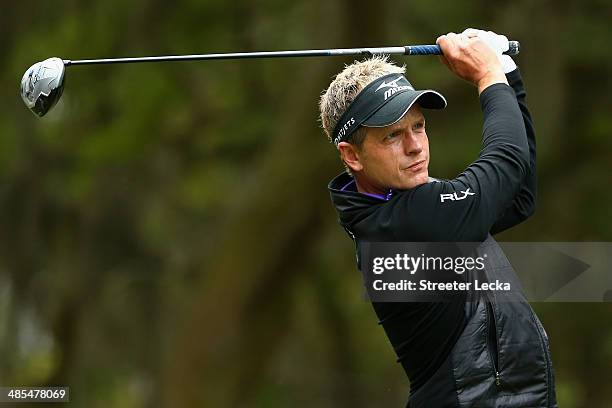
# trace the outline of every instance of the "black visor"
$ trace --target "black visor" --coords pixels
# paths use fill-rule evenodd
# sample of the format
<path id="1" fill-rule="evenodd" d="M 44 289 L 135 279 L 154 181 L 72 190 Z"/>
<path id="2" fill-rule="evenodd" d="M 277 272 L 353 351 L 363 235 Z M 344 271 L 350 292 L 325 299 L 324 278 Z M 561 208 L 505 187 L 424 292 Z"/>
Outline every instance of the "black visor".
<path id="1" fill-rule="evenodd" d="M 446 107 L 446 99 L 439 93 L 432 90 L 415 90 L 404 76 L 396 73 L 383 76 L 368 84 L 357 96 L 339 120 L 334 130 L 333 141 L 336 146 L 342 141 L 344 141 L 361 126 L 374 127 L 382 127 L 391 125 L 400 120 L 417 100 L 421 107 L 429 109 L 442 109 Z"/>

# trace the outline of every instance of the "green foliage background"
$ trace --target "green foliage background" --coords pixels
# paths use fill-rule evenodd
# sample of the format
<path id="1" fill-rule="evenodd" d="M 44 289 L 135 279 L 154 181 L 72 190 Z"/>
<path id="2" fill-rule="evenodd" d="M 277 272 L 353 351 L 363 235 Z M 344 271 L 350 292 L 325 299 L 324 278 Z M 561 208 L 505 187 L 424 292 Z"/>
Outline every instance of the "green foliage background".
<path id="1" fill-rule="evenodd" d="M 433 43 L 438 35 L 471 27 L 487 28 L 521 41 L 523 53 L 516 59 L 525 79 L 538 135 L 539 197 L 537 213 L 529 221 L 498 237 L 502 240 L 535 241 L 611 241 L 612 231 L 610 80 L 610 3 L 604 0 L 487 2 L 313 1 L 100 1 L 6 2 L 0 14 L 0 208 L 0 385 L 70 385 L 72 406 L 101 407 L 205 406 L 210 407 L 354 407 L 403 406 L 410 388 L 362 292 L 352 244 L 338 225 L 326 189 L 327 182 L 343 168 L 318 125 L 317 96 L 349 59 L 335 58 L 176 63 L 68 68 L 65 92 L 59 105 L 43 119 L 36 119 L 23 105 L 18 94 L 19 79 L 31 64 L 51 56 L 83 58 L 217 52 L 372 46 Z M 611 402 L 612 325 L 610 304 L 534 304 L 550 335 L 561 407 L 605 407 Z M 449 98 L 449 109 L 427 115 L 432 155 L 431 175 L 450 178 L 462 170 L 479 152 L 481 117 L 475 88 L 455 78 L 436 58 L 395 58 L 406 65 L 409 79 L 417 86 L 437 88 Z"/>

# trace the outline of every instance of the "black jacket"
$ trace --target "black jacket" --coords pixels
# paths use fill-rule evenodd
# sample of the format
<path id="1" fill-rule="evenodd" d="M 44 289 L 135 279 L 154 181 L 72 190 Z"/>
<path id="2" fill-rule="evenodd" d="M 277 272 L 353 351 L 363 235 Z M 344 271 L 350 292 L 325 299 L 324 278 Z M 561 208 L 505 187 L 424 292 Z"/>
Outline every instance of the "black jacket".
<path id="1" fill-rule="evenodd" d="M 355 242 L 359 268 L 363 242 L 483 242 L 477 250 L 486 252 L 496 267 L 486 271 L 488 280 L 518 281 L 510 264 L 491 235 L 515 225 L 531 215 L 535 205 L 536 176 L 535 157 L 535 136 L 530 115 L 525 102 L 525 93 L 519 69 L 507 75 L 510 86 L 495 83 L 481 93 L 480 99 L 484 117 L 482 150 L 477 160 L 453 180 L 436 180 L 409 190 L 397 191 L 383 199 L 356 192 L 350 176 L 344 172 L 329 183 L 329 190 L 341 224 Z M 499 302 L 494 295 L 471 294 L 452 302 L 420 303 L 373 303 L 374 310 L 411 382 L 409 407 L 556 407 L 553 371 L 546 333 L 534 312 L 520 292 L 512 302 Z"/>

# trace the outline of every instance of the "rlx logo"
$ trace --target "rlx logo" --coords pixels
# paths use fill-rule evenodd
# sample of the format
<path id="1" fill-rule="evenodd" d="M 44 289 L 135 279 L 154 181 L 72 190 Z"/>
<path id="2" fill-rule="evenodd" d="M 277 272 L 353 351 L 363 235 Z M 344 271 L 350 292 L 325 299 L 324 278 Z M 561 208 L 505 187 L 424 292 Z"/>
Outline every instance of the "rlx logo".
<path id="1" fill-rule="evenodd" d="M 460 191 L 459 193 L 463 195 L 458 195 L 458 193 L 457 192 L 445 194 L 440 194 L 440 197 L 442 203 L 446 200 L 457 201 L 465 199 L 469 196 L 475 195 L 475 193 L 471 192 L 469 188 L 464 191 Z"/>

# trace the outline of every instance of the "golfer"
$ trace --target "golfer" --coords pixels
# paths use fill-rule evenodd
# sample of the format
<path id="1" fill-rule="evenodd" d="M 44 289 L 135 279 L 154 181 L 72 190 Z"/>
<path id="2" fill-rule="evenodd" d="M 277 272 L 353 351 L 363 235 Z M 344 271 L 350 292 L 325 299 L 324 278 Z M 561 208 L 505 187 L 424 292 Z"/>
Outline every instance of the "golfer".
<path id="1" fill-rule="evenodd" d="M 404 77 L 404 69 L 380 57 L 374 57 L 348 66 L 336 76 L 320 99 L 321 122 L 326 133 L 338 150 L 347 171 L 330 181 L 329 190 L 341 224 L 356 245 L 359 267 L 363 242 L 482 242 L 489 250 L 494 267 L 490 278 L 507 279 L 512 268 L 491 235 L 517 225 L 534 212 L 536 188 L 535 134 L 525 99 L 525 92 L 520 72 L 511 58 L 502 54 L 508 47 L 507 37 L 469 28 L 460 34 L 450 33 L 436 39 L 443 52 L 441 60 L 454 74 L 477 88 L 483 116 L 482 148 L 478 157 L 452 181 L 429 178 L 430 153 L 426 125 L 425 109 L 443 109 L 446 105 L 445 97 L 433 90 L 418 90 Z M 404 302 L 372 302 L 374 310 L 410 381 L 409 407 L 556 407 L 554 376 L 546 331 L 521 293 L 517 301 L 501 302 L 488 296 L 449 302 L 418 303 Z M 457 137 L 477 137 L 473 135 L 453 135 Z"/>

